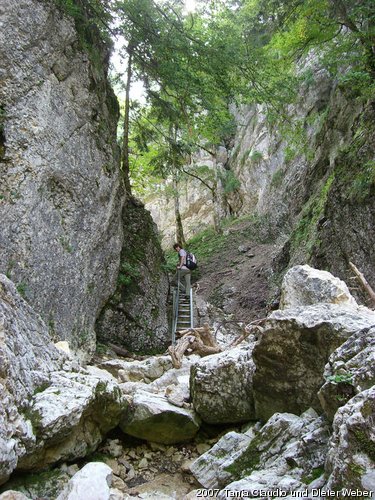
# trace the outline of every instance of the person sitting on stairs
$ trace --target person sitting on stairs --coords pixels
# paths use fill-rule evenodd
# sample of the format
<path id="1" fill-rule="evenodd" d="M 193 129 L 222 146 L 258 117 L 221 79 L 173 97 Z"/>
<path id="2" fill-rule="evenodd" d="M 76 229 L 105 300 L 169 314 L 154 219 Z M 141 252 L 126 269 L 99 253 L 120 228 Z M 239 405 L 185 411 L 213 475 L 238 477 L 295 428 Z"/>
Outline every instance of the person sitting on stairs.
<path id="1" fill-rule="evenodd" d="M 174 250 L 178 253 L 179 257 L 179 261 L 177 265 L 176 282 L 180 277 L 180 287 L 181 285 L 181 278 L 185 277 L 185 294 L 190 297 L 191 281 L 191 271 L 186 266 L 186 260 L 187 252 L 182 247 L 180 243 L 175 243 L 173 246 Z"/>

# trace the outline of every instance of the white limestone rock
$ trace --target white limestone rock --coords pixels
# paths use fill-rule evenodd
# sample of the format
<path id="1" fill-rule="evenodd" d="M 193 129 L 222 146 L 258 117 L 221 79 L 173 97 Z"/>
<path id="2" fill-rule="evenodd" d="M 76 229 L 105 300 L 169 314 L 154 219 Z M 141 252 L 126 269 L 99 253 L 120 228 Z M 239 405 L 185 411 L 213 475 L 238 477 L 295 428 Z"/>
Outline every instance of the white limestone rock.
<path id="1" fill-rule="evenodd" d="M 218 354 L 205 357 L 191 369 L 190 383 L 193 406 L 195 410 L 205 422 L 212 424 L 233 423 L 244 422 L 255 417 L 252 389 L 253 374 L 255 367 L 252 357 L 252 347 L 248 345 L 243 345 Z"/>
<path id="2" fill-rule="evenodd" d="M 169 403 L 178 407 L 185 407 L 188 403 L 190 399 L 189 378 L 187 375 L 186 378 L 185 383 L 173 384 L 168 386 L 165 390 L 165 396 Z"/>
<path id="3" fill-rule="evenodd" d="M 241 450 L 245 449 L 251 440 L 247 435 L 231 431 L 223 436 L 213 447 L 193 462 L 190 466 L 190 470 L 194 476 L 204 488 L 216 488 L 224 486 L 233 478 L 232 474 L 224 469 L 226 466 L 234 461 L 236 456 L 240 454 Z"/>
<path id="4" fill-rule="evenodd" d="M 152 442 L 166 444 L 172 444 L 187 441 L 193 438 L 199 429 L 200 425 L 200 421 L 193 411 L 178 407 L 169 403 L 164 396 L 139 390 L 133 396 L 131 407 L 121 420 L 120 426 L 124 433 Z"/>
<path id="5" fill-rule="evenodd" d="M 0 274 L 0 450 L 0 484 L 4 483 L 15 468 L 38 470 L 61 460 L 70 460 L 82 456 L 95 449 L 107 432 L 118 424 L 120 416 L 127 404 L 115 379 L 106 371 L 91 367 L 86 370 L 80 368 L 63 353 L 52 344 L 47 327 L 41 319 L 17 292 L 13 283 L 4 276 Z"/>
<path id="6" fill-rule="evenodd" d="M 288 487 L 299 488 L 303 482 L 303 478 L 312 477 L 315 471 L 323 467 L 329 438 L 329 429 L 323 418 L 319 417 L 313 410 L 309 410 L 299 417 L 292 414 L 276 414 L 252 437 L 230 433 L 223 438 L 210 450 L 195 461 L 191 466 L 191 470 L 196 478 L 203 486 L 211 488 L 228 488 L 232 490 L 240 486 L 251 490 L 266 486 L 284 488 Z"/>
<path id="7" fill-rule="evenodd" d="M 51 385 L 43 391 L 34 395 L 31 400 L 28 415 L 33 427 L 33 431 L 36 437 L 36 442 L 26 455 L 19 460 L 18 467 L 22 469 L 40 469 L 62 460 L 67 461 L 84 456 L 98 446 L 107 432 L 117 425 L 123 412 L 128 404 L 117 385 L 107 379 L 85 373 L 57 372 L 51 375 Z"/>
<path id="8" fill-rule="evenodd" d="M 375 324 L 375 312 L 365 308 L 343 307 L 339 305 L 326 303 L 276 311 L 271 314 L 264 325 L 264 331 L 253 351 L 253 358 L 256 366 L 256 370 L 253 378 L 253 391 L 257 418 L 267 420 L 276 412 L 290 412 L 299 414 L 311 406 L 319 412 L 321 408 L 317 394 L 324 381 L 323 373 L 330 355 L 352 335 L 357 332 Z"/>
<path id="9" fill-rule="evenodd" d="M 100 364 L 100 367 L 108 371 L 123 383 L 130 382 L 150 382 L 161 377 L 165 372 L 173 367 L 170 356 L 154 356 L 142 361 L 125 361 L 116 359 L 105 361 Z"/>
<path id="10" fill-rule="evenodd" d="M 375 385 L 355 396 L 344 406 L 337 411 L 333 423 L 333 432 L 329 444 L 326 463 L 326 473 L 328 477 L 326 488 L 332 490 L 339 490 L 346 488 L 374 491 L 375 479 L 375 427 L 374 423 L 375 409 Z"/>
<path id="11" fill-rule="evenodd" d="M 66 487 L 56 500 L 110 500 L 111 493 L 110 489 L 112 481 L 112 469 L 107 465 L 100 462 L 91 462 L 87 464 L 71 478 Z"/>
<path id="12" fill-rule="evenodd" d="M 62 368 L 66 360 L 66 356 L 54 347 L 50 340 L 47 327 L 40 317 L 18 293 L 15 286 L 8 278 L 0 274 L 0 484 L 6 481 L 9 475 L 17 465 L 19 457 L 23 456 L 29 448 L 34 445 L 35 439 L 32 428 L 25 415 L 28 405 L 28 401 L 33 394 L 49 385 L 52 372 Z"/>
<path id="13" fill-rule="evenodd" d="M 0 169 L 0 181 L 3 198 L 0 204 L 1 236 L 0 253 L 0 271 L 9 273 L 13 281 L 21 286 L 29 303 L 44 319 L 57 337 L 69 341 L 71 350 L 87 360 L 95 349 L 95 321 L 105 302 L 113 294 L 117 279 L 123 235 L 121 222 L 124 193 L 118 165 L 116 130 L 118 103 L 107 79 L 105 63 L 107 51 L 103 43 L 94 40 L 102 66 L 93 64 L 85 50 L 79 48 L 79 37 L 72 16 L 67 16 L 52 2 L 40 2 L 36 0 L 9 0 L 1 3 L 0 18 L 0 72 L 1 76 L 0 101 L 5 112 L 4 127 L 6 140 L 4 161 L 13 168 Z"/>
<path id="14" fill-rule="evenodd" d="M 22 493 L 18 491 L 8 490 L 1 494 L 0 495 L 0 500 L 30 500 L 30 498 L 26 496 Z"/>
<path id="15" fill-rule="evenodd" d="M 330 272 L 315 269 L 307 265 L 299 265 L 290 269 L 285 275 L 282 283 L 281 292 L 280 309 L 286 309 L 323 303 L 328 303 L 337 304 L 343 306 L 356 307 L 357 303 L 350 293 L 346 283 L 335 277 Z"/>
<path id="16" fill-rule="evenodd" d="M 338 408 L 344 405 L 355 395 L 362 391 L 371 388 L 375 383 L 375 326 L 360 331 L 352 335 L 345 343 L 332 353 L 325 368 L 324 377 L 326 381 L 318 393 L 319 400 L 324 411 L 328 418 L 332 421 Z"/>

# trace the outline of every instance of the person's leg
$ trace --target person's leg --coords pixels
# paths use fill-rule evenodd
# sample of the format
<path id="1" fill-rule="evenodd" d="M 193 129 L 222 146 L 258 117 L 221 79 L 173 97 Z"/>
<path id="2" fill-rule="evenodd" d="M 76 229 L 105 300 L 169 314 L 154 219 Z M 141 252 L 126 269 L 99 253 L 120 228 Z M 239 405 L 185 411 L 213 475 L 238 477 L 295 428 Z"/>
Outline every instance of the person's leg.
<path id="1" fill-rule="evenodd" d="M 191 271 L 187 269 L 182 269 L 181 272 L 181 277 L 184 277 L 185 279 L 185 292 L 188 297 L 190 295 L 191 283 Z"/>
<path id="2" fill-rule="evenodd" d="M 182 282 L 182 279 L 184 275 L 183 272 L 185 270 L 178 269 L 177 270 L 173 278 L 172 283 L 173 286 L 177 287 L 179 280 L 179 283 L 180 291 L 183 292 L 185 291 L 185 287 Z"/>

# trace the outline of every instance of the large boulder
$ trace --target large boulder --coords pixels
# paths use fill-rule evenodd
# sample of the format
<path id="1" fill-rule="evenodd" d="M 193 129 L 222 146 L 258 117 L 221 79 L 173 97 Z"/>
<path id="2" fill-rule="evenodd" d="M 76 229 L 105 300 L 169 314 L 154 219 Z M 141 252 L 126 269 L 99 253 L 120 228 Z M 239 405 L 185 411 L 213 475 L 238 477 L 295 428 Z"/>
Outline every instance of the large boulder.
<path id="1" fill-rule="evenodd" d="M 24 455 L 35 439 L 30 426 L 25 415 L 30 397 L 48 385 L 52 372 L 62 368 L 66 358 L 50 341 L 47 327 L 42 320 L 22 298 L 18 293 L 14 284 L 4 275 L 0 275 L 0 484 L 6 481 L 10 474 L 17 466 L 18 458 Z"/>
<path id="2" fill-rule="evenodd" d="M 17 467 L 25 469 L 39 469 L 62 459 L 70 460 L 84 455 L 95 449 L 107 431 L 116 426 L 126 403 L 116 382 L 109 373 L 94 368 L 82 369 L 63 352 L 53 345 L 48 333 L 48 328 L 27 302 L 19 295 L 13 283 L 4 276 L 0 274 L 0 454 L 0 484 L 6 481 L 13 470 Z"/>
<path id="3" fill-rule="evenodd" d="M 300 306 L 307 306 L 322 303 L 327 303 L 338 304 L 342 306 L 356 307 L 357 303 L 350 293 L 346 283 L 326 271 L 315 269 L 307 265 L 299 265 L 293 267 L 285 274 L 282 285 L 282 290 L 280 302 L 280 309 L 294 308 Z"/>
<path id="4" fill-rule="evenodd" d="M 128 405 L 116 382 L 109 379 L 105 372 L 93 375 L 81 369 L 79 373 L 63 372 L 56 372 L 52 374 L 49 387 L 33 396 L 27 409 L 25 416 L 31 424 L 35 440 L 34 444 L 19 461 L 18 468 L 22 470 L 32 470 L 45 468 L 59 461 L 68 461 L 85 456 L 95 450 L 109 430 L 117 426 L 123 413 Z"/>
<path id="5" fill-rule="evenodd" d="M 112 469 L 106 464 L 99 462 L 91 462 L 87 464 L 71 478 L 64 490 L 60 493 L 56 500 L 110 500 L 111 492 L 110 488 L 112 483 Z"/>
<path id="6" fill-rule="evenodd" d="M 204 488 L 215 488 L 222 487 L 232 481 L 233 477 L 230 471 L 226 470 L 227 465 L 235 460 L 236 456 L 240 455 L 250 442 L 251 438 L 245 434 L 232 431 L 226 434 L 208 451 L 202 455 L 190 465 L 190 470 L 194 476 Z"/>
<path id="7" fill-rule="evenodd" d="M 252 346 L 247 344 L 218 354 L 208 356 L 192 367 L 190 381 L 191 393 L 193 406 L 204 422 L 212 424 L 234 423 L 244 422 L 255 418 L 254 405 L 252 391 L 255 366 L 252 357 Z"/>
<path id="8" fill-rule="evenodd" d="M 322 411 L 317 394 L 324 381 L 323 375 L 325 366 L 331 354 L 353 334 L 375 324 L 375 312 L 361 307 L 345 307 L 335 304 L 326 303 L 276 311 L 271 314 L 264 326 L 264 332 L 254 349 L 253 354 L 256 369 L 253 379 L 253 391 L 257 418 L 267 420 L 276 412 L 290 412 L 299 414 L 310 407 Z"/>
<path id="9" fill-rule="evenodd" d="M 360 331 L 351 336 L 345 343 L 332 353 L 325 368 L 324 377 L 326 381 L 319 391 L 318 395 L 322 408 L 329 419 L 333 420 L 337 409 L 345 404 L 355 395 L 375 385 L 375 326 Z"/>
<path id="10" fill-rule="evenodd" d="M 339 491 L 346 488 L 363 491 L 363 490 L 375 492 L 375 427 L 374 423 L 375 409 L 375 385 L 352 398 L 348 403 L 337 411 L 333 424 L 333 431 L 327 455 L 326 468 L 326 473 L 329 477 L 326 486 L 327 490 Z"/>
<path id="11" fill-rule="evenodd" d="M 329 436 L 329 429 L 323 418 L 319 417 L 312 409 L 299 417 L 291 414 L 276 414 L 257 432 L 241 435 L 230 433 L 225 436 L 210 450 L 198 458 L 191 466 L 191 470 L 196 478 L 203 486 L 211 488 L 224 488 L 229 490 L 244 489 L 249 492 L 260 488 L 260 484 L 263 489 L 274 489 L 278 488 L 287 490 L 286 485 L 290 488 L 296 489 L 323 469 Z M 237 481 L 242 481 L 240 489 Z"/>
<path id="12" fill-rule="evenodd" d="M 88 358 L 95 348 L 95 321 L 103 305 L 114 290 L 118 273 L 123 233 L 121 222 L 124 193 L 118 165 L 119 154 L 116 138 L 118 103 L 107 79 L 108 53 L 99 32 L 90 21 L 90 29 L 77 34 L 74 18 L 64 15 L 55 2 L 41 2 L 37 0 L 9 0 L 0 4 L 0 59 L 1 159 L 0 180 L 1 188 L 0 211 L 1 228 L 0 239 L 0 272 L 10 276 L 35 310 L 40 313 L 54 337 L 70 341 L 73 350 Z M 83 26 L 89 23 L 82 1 L 78 6 Z M 85 50 L 85 46 L 93 47 L 93 51 Z M 89 57 L 95 53 L 94 60 Z"/>
<path id="13" fill-rule="evenodd" d="M 120 423 L 120 427 L 124 433 L 142 439 L 153 442 L 167 444 L 172 444 L 187 441 L 192 439 L 198 431 L 200 426 L 200 421 L 193 411 L 170 404 L 164 396 L 140 390 L 138 390 L 133 397 L 130 409 L 123 417 Z"/>

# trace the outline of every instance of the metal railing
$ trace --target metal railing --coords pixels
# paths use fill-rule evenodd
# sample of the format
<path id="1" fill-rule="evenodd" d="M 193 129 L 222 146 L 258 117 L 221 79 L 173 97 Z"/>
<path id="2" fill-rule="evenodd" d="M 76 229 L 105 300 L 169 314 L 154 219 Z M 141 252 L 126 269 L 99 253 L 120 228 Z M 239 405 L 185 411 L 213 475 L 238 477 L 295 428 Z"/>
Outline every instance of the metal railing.
<path id="1" fill-rule="evenodd" d="M 173 291 L 172 316 L 172 345 L 175 345 L 176 341 L 176 334 L 179 316 L 180 300 L 180 282 L 181 276 L 179 270 L 177 270 L 177 287 Z M 190 328 L 194 328 L 194 316 L 193 297 L 193 293 L 192 288 L 190 288 L 189 301 L 189 308 L 190 316 L 189 320 L 190 324 Z"/>
<path id="2" fill-rule="evenodd" d="M 177 285 L 176 289 L 173 290 L 173 306 L 172 327 L 172 345 L 175 345 L 176 341 L 176 334 L 178 318 L 179 306 L 179 302 L 180 280 L 180 272 L 181 271 L 177 270 Z"/>
<path id="3" fill-rule="evenodd" d="M 190 307 L 190 328 L 193 328 L 194 326 L 194 322 L 193 305 L 193 292 L 191 286 L 190 289 L 190 293 L 189 297 Z"/>

